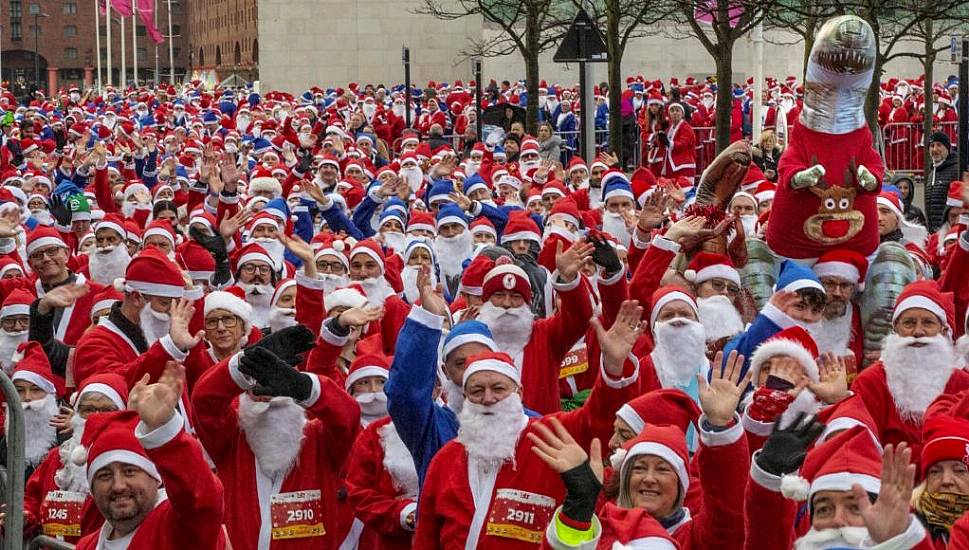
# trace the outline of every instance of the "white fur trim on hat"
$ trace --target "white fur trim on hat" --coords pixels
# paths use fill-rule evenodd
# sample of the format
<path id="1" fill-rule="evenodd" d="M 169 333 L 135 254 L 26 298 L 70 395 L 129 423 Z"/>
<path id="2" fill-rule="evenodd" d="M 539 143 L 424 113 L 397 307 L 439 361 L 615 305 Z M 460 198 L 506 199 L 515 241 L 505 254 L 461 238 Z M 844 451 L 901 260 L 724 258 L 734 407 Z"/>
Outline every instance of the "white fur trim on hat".
<path id="1" fill-rule="evenodd" d="M 805 501 L 810 495 L 810 485 L 806 479 L 796 474 L 787 474 L 782 476 L 781 481 L 781 492 L 783 496 L 789 499 L 797 501 Z"/>
<path id="2" fill-rule="evenodd" d="M 349 373 L 345 382 L 345 390 L 349 391 L 351 387 L 355 382 L 367 377 L 377 376 L 382 377 L 385 379 L 389 377 L 389 371 L 383 367 L 377 366 L 367 366 L 357 369 L 356 369 Z"/>
<path id="3" fill-rule="evenodd" d="M 56 391 L 55 385 L 50 381 L 36 373 L 25 370 L 21 370 L 14 373 L 11 378 L 11 382 L 19 380 L 25 381 L 35 385 L 43 390 L 48 394 L 54 395 Z"/>
<path id="4" fill-rule="evenodd" d="M 179 286 L 139 281 L 131 281 L 123 280 L 123 290 L 126 292 L 139 292 L 146 295 L 164 297 L 179 298 L 183 297 L 185 291 L 183 286 Z"/>
<path id="5" fill-rule="evenodd" d="M 468 223 L 466 219 L 461 216 L 446 216 L 436 221 L 438 228 L 446 224 L 450 224 L 454 223 L 459 224 L 466 228 L 468 227 Z"/>
<path id="6" fill-rule="evenodd" d="M 493 359 L 483 359 L 471 363 L 466 369 L 463 375 L 462 383 L 462 387 L 466 386 L 471 376 L 477 372 L 486 371 L 495 372 L 504 375 L 513 380 L 516 384 L 521 385 L 519 369 L 514 365 L 501 360 Z"/>
<path id="7" fill-rule="evenodd" d="M 776 192 L 773 190 L 769 190 L 765 191 L 762 191 L 754 195 L 758 202 L 758 204 L 765 201 L 769 200 L 773 200 Z"/>
<path id="8" fill-rule="evenodd" d="M 634 432 L 639 433 L 645 428 L 646 423 L 632 407 L 627 403 L 621 406 L 616 412 L 616 416 L 624 421 Z"/>
<path id="9" fill-rule="evenodd" d="M 250 194 L 256 192 L 270 192 L 277 196 L 282 193 L 282 186 L 276 178 L 263 176 L 254 178 L 249 182 L 248 190 Z"/>
<path id="10" fill-rule="evenodd" d="M 26 254 L 29 256 L 39 249 L 44 247 L 53 246 L 64 248 L 68 248 L 65 242 L 61 238 L 50 236 L 36 239 L 28 243 L 26 247 Z"/>
<path id="11" fill-rule="evenodd" d="M 240 257 L 237 264 L 240 267 L 251 261 L 261 261 L 267 264 L 274 269 L 276 268 L 274 260 L 266 253 L 260 252 L 249 252 Z"/>
<path id="12" fill-rule="evenodd" d="M 519 240 L 529 240 L 541 244 L 541 239 L 537 232 L 530 231 L 519 231 L 521 232 L 503 234 L 501 238 L 501 244 L 505 244 L 511 242 Z"/>
<path id="13" fill-rule="evenodd" d="M 120 394 L 113 388 L 107 384 L 99 383 L 92 383 L 87 385 L 79 392 L 75 394 L 72 402 L 75 408 L 84 396 L 93 393 L 98 393 L 103 395 L 112 401 L 117 406 L 119 410 L 124 410 L 126 405 Z"/>
<path id="14" fill-rule="evenodd" d="M 486 233 L 495 237 L 497 237 L 497 233 L 494 227 L 483 224 L 481 224 L 470 228 L 472 235 L 476 235 L 480 233 Z"/>
<path id="15" fill-rule="evenodd" d="M 340 288 L 328 294 L 324 297 L 324 307 L 326 311 L 330 311 L 337 307 L 345 307 L 347 308 L 362 307 L 367 304 L 367 297 L 362 294 L 357 290 L 352 288 Z"/>
<path id="16" fill-rule="evenodd" d="M 237 296 L 231 293 L 223 291 L 214 291 L 205 296 L 204 307 L 204 315 L 208 315 L 212 310 L 221 309 L 227 311 L 240 318 L 244 322 L 246 334 L 251 327 L 252 306 Z"/>
<path id="17" fill-rule="evenodd" d="M 892 319 L 893 324 L 902 313 L 909 309 L 919 308 L 928 310 L 937 316 L 940 320 L 942 324 L 951 329 L 948 324 L 947 316 L 944 310 L 939 304 L 924 296 L 918 295 L 914 295 L 908 297 L 901 302 L 897 304 L 893 312 Z"/>
<path id="18" fill-rule="evenodd" d="M 167 240 L 171 242 L 174 247 L 175 243 L 175 239 L 173 235 L 167 230 L 160 227 L 155 227 L 146 230 L 142 235 L 142 239 L 145 240 L 149 237 L 155 235 L 164 237 Z"/>
<path id="19" fill-rule="evenodd" d="M 694 299 L 686 293 L 677 291 L 673 291 L 662 296 L 653 307 L 650 313 L 650 326 L 654 325 L 657 317 L 664 306 L 673 301 L 680 300 L 685 302 L 690 306 L 694 313 L 698 316 L 698 310 L 697 305 Z"/>
<path id="20" fill-rule="evenodd" d="M 498 350 L 494 340 L 483 334 L 469 333 L 449 339 L 444 343 L 441 354 L 444 360 L 450 353 L 459 347 L 469 343 L 478 343 L 485 346 L 493 352 Z"/>
<path id="21" fill-rule="evenodd" d="M 728 280 L 739 286 L 741 282 L 739 274 L 737 270 L 725 264 L 714 264 L 701 269 L 696 272 L 694 282 L 698 284 L 714 278 L 719 278 Z"/>
<path id="22" fill-rule="evenodd" d="M 819 278 L 824 277 L 837 277 L 851 282 L 857 284 L 860 279 L 860 273 L 855 266 L 846 262 L 828 261 L 821 263 L 816 263 L 813 268 L 815 273 Z"/>
<path id="23" fill-rule="evenodd" d="M 803 367 L 808 377 L 815 382 L 819 382 L 819 371 L 815 359 L 808 350 L 795 341 L 787 339 L 775 339 L 766 341 L 757 348 L 751 358 L 750 366 L 752 373 L 752 381 L 756 385 L 761 368 L 770 358 L 780 355 L 792 357 Z"/>
<path id="24" fill-rule="evenodd" d="M 102 229 L 111 229 L 118 233 L 122 238 L 127 238 L 127 232 L 124 227 L 114 222 L 110 221 L 101 221 L 95 225 L 94 230 L 95 231 Z"/>
<path id="25" fill-rule="evenodd" d="M 625 455 L 622 462 L 622 470 L 630 466 L 638 456 L 648 455 L 657 456 L 667 462 L 673 467 L 677 474 L 683 495 L 687 493 L 689 486 L 690 479 L 686 464 L 681 457 L 668 446 L 656 442 L 648 441 L 642 441 L 632 446 Z"/>
<path id="26" fill-rule="evenodd" d="M 862 486 L 866 492 L 877 494 L 880 490 L 880 478 L 869 475 L 860 473 L 848 472 L 839 472 L 821 476 L 815 479 L 810 486 L 810 494 L 812 495 L 820 491 L 851 491 L 854 484 L 858 484 Z"/>
<path id="27" fill-rule="evenodd" d="M 119 449 L 103 452 L 87 465 L 87 476 L 89 483 L 93 480 L 95 474 L 102 468 L 112 463 L 117 462 L 125 464 L 133 465 L 142 469 L 146 473 L 160 482 L 162 481 L 161 477 L 154 463 L 147 458 L 141 455 L 131 451 Z"/>
<path id="28" fill-rule="evenodd" d="M 16 315 L 30 315 L 30 306 L 27 304 L 11 304 L 0 308 L 0 318 L 3 318 Z"/>

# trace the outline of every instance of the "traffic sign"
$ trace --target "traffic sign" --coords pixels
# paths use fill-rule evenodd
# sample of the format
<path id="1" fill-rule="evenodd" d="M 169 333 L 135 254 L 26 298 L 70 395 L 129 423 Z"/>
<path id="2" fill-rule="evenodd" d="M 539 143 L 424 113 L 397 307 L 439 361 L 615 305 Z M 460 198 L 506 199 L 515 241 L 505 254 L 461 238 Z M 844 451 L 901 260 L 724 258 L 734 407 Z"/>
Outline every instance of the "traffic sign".
<path id="1" fill-rule="evenodd" d="M 579 9 L 574 20 L 569 28 L 553 58 L 556 63 L 604 62 L 608 61 L 607 49 L 603 37 L 595 23 L 584 9 Z"/>

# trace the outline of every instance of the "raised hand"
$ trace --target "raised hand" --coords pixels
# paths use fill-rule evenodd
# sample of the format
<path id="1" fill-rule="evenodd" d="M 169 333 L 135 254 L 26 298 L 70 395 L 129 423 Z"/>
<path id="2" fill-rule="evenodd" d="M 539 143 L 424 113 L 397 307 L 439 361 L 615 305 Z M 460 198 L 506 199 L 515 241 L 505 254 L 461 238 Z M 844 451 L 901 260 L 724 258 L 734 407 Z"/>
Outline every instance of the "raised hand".
<path id="1" fill-rule="evenodd" d="M 17 231 L 20 227 L 20 214 L 18 209 L 14 208 L 9 208 L 0 212 L 0 238 L 12 238 L 17 235 Z"/>
<path id="2" fill-rule="evenodd" d="M 827 352 L 820 357 L 819 364 L 819 382 L 808 384 L 807 388 L 826 404 L 834 404 L 848 396 L 847 371 L 844 358 L 833 353 Z"/>
<path id="3" fill-rule="evenodd" d="M 603 268 L 605 274 L 610 275 L 614 274 L 622 270 L 623 265 L 615 249 L 610 245 L 608 241 L 599 234 L 594 235 L 590 233 L 587 238 L 594 247 L 592 259 L 595 264 Z"/>
<path id="4" fill-rule="evenodd" d="M 462 193 L 458 191 L 453 191 L 449 194 L 449 198 L 463 210 L 469 212 L 472 205 L 472 201 L 468 197 Z"/>
<path id="5" fill-rule="evenodd" d="M 714 426 L 722 427 L 730 425 L 745 389 L 748 385 L 753 373 L 752 368 L 742 377 L 740 376 L 744 363 L 744 355 L 738 355 L 736 351 L 731 351 L 724 364 L 722 351 L 717 353 L 714 360 L 715 367 L 712 380 L 708 383 L 702 374 L 696 375 L 700 386 L 700 404 L 708 422 Z"/>
<path id="6" fill-rule="evenodd" d="M 816 417 L 812 416 L 806 419 L 807 414 L 800 412 L 787 427 L 781 427 L 782 415 L 778 416 L 774 423 L 771 434 L 766 441 L 761 451 L 756 458 L 757 465 L 766 472 L 778 476 L 791 473 L 799 469 L 803 463 L 808 449 L 811 445 L 824 430 L 825 425 L 817 421 Z"/>
<path id="7" fill-rule="evenodd" d="M 183 351 L 187 351 L 196 346 L 205 337 L 205 331 L 201 330 L 193 336 L 189 329 L 189 325 L 195 312 L 195 308 L 192 301 L 187 299 L 182 298 L 173 302 L 169 311 L 170 319 L 170 325 L 169 334 L 176 347 Z M 147 303 L 144 307 L 151 307 Z"/>
<path id="8" fill-rule="evenodd" d="M 165 371 L 156 383 L 149 384 L 149 375 L 145 374 L 129 393 L 128 409 L 136 411 L 141 419 L 147 426 L 151 430 L 157 429 L 169 421 L 175 413 L 176 407 L 182 395 L 185 382 L 185 372 L 184 367 L 173 361 L 167 361 Z"/>
<path id="9" fill-rule="evenodd" d="M 371 307 L 366 306 L 351 308 L 344 311 L 338 316 L 338 322 L 343 328 L 352 327 L 363 327 L 367 325 L 371 322 L 377 321 L 383 316 L 383 308 L 379 307 Z"/>
<path id="10" fill-rule="evenodd" d="M 666 192 L 662 188 L 658 188 L 644 200 L 643 208 L 640 212 L 637 226 L 640 231 L 647 234 L 652 230 L 661 226 L 665 219 L 665 214 L 669 200 Z"/>
<path id="11" fill-rule="evenodd" d="M 857 169 L 857 177 L 859 185 L 865 190 L 871 192 L 878 188 L 878 183 L 877 179 L 865 165 L 859 165 Z"/>
<path id="12" fill-rule="evenodd" d="M 252 216 L 252 212 L 248 210 L 244 209 L 237 212 L 234 216 L 224 218 L 219 227 L 219 234 L 225 239 L 231 239 L 237 233 L 239 229 L 247 223 Z"/>
<path id="13" fill-rule="evenodd" d="M 190 237 L 210 252 L 215 259 L 217 263 L 227 260 L 228 256 L 227 244 L 224 238 L 220 235 L 208 235 L 204 233 L 196 227 L 189 227 L 189 233 Z"/>
<path id="14" fill-rule="evenodd" d="M 72 418 L 74 415 L 74 411 L 69 407 L 65 405 L 60 406 L 57 414 L 53 416 L 49 422 L 49 425 L 55 428 L 59 434 L 69 434 L 73 431 L 72 424 Z"/>
<path id="15" fill-rule="evenodd" d="M 558 473 L 566 472 L 588 462 L 599 482 L 603 481 L 603 467 L 602 460 L 597 459 L 601 456 L 601 446 L 598 438 L 592 439 L 588 453 L 577 443 L 558 418 L 551 416 L 547 421 L 543 420 L 534 424 L 535 432 L 531 432 L 526 435 L 532 443 L 532 451 Z"/>
<path id="16" fill-rule="evenodd" d="M 300 363 L 299 355 L 314 348 L 316 341 L 316 335 L 303 325 L 295 325 L 271 333 L 246 349 L 246 354 L 253 348 L 263 348 L 290 365 L 296 365 Z"/>
<path id="17" fill-rule="evenodd" d="M 669 240 L 680 243 L 690 237 L 698 236 L 705 231 L 710 231 L 705 229 L 707 223 L 705 218 L 701 216 L 688 216 L 678 220 L 669 227 L 664 235 Z"/>
<path id="18" fill-rule="evenodd" d="M 253 394 L 259 396 L 282 396 L 289 397 L 297 401 L 304 401 L 311 396 L 313 384 L 310 375 L 298 371 L 286 361 L 264 347 L 255 347 L 246 348 L 239 362 L 239 371 L 256 381 L 256 385 L 252 389 Z"/>
<path id="19" fill-rule="evenodd" d="M 65 308 L 71 306 L 81 297 L 87 294 L 90 290 L 89 285 L 85 284 L 80 286 L 73 284 L 64 284 L 53 289 L 45 294 L 38 304 L 38 308 L 40 313 L 45 315 L 57 308 Z"/>
<path id="20" fill-rule="evenodd" d="M 644 310 L 636 300 L 627 300 L 622 303 L 615 319 L 608 332 L 602 325 L 598 318 L 594 316 L 589 322 L 595 330 L 603 357 L 603 368 L 613 377 L 621 377 L 625 362 L 633 347 L 643 331 L 642 315 Z"/>
<path id="21" fill-rule="evenodd" d="M 555 257 L 556 269 L 561 280 L 566 283 L 573 281 L 577 276 L 581 268 L 587 259 L 591 257 L 595 249 L 594 245 L 585 241 L 583 238 L 573 243 L 568 250 L 563 250 L 563 244 L 560 240 L 556 242 L 556 253 Z"/>
<path id="22" fill-rule="evenodd" d="M 794 307 L 800 302 L 800 297 L 796 292 L 781 290 L 774 293 L 769 300 L 768 303 L 785 313 L 792 311 Z"/>
<path id="23" fill-rule="evenodd" d="M 817 185 L 820 180 L 826 173 L 824 167 L 819 164 L 816 164 L 808 168 L 800 171 L 794 175 L 791 181 L 791 187 L 795 189 L 801 189 Z"/>
<path id="24" fill-rule="evenodd" d="M 877 501 L 873 504 L 869 501 L 867 491 L 858 483 L 851 487 L 869 536 L 874 543 L 879 544 L 905 532 L 912 520 L 910 516 L 910 504 L 915 480 L 916 466 L 911 463 L 911 450 L 903 441 L 897 448 L 890 444 L 885 446 L 880 479 L 881 483 Z"/>
<path id="25" fill-rule="evenodd" d="M 447 318 L 449 314 L 449 310 L 447 304 L 442 295 L 438 293 L 431 283 L 430 266 L 426 265 L 421 265 L 416 282 L 418 287 L 421 303 L 421 307 L 431 313 Z"/>

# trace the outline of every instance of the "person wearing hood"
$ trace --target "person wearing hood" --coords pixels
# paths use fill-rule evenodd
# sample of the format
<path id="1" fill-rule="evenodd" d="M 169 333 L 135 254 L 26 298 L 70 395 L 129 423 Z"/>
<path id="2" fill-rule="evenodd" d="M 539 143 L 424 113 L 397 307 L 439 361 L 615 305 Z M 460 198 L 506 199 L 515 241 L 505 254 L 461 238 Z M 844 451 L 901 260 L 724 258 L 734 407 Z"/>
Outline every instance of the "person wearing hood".
<path id="1" fill-rule="evenodd" d="M 899 190 L 903 207 L 903 212 L 907 221 L 924 226 L 926 225 L 926 220 L 925 213 L 917 206 L 913 202 L 915 194 L 915 185 L 912 177 L 904 173 L 897 173 L 891 179 L 889 185 L 896 187 Z"/>

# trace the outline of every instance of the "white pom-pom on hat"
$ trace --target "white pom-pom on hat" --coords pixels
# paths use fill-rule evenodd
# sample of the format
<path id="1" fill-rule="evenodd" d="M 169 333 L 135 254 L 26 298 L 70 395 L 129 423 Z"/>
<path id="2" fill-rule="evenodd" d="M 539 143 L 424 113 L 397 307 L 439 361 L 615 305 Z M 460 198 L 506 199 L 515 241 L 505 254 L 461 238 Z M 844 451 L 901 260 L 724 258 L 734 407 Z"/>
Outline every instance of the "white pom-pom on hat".
<path id="1" fill-rule="evenodd" d="M 690 282 L 695 282 L 697 274 L 697 271 L 692 269 L 688 269 L 684 271 L 683 275 L 686 280 Z"/>
<path id="2" fill-rule="evenodd" d="M 797 501 L 806 501 L 810 495 L 810 485 L 806 479 L 796 474 L 788 474 L 781 477 L 781 493 L 787 498 Z"/>
<path id="3" fill-rule="evenodd" d="M 71 462 L 77 466 L 82 466 L 86 464 L 88 455 L 87 449 L 81 445 L 77 445 L 71 452 L 70 458 Z"/>
<path id="4" fill-rule="evenodd" d="M 346 242 L 343 240 L 334 240 L 332 243 L 332 248 L 337 251 L 339 252 L 343 252 L 346 248 Z"/>
<path id="5" fill-rule="evenodd" d="M 628 452 L 625 448 L 619 448 L 610 455 L 609 459 L 610 463 L 614 470 L 618 471 L 621 469 L 622 463 L 626 456 Z"/>
<path id="6" fill-rule="evenodd" d="M 125 292 L 126 280 L 123 278 L 117 278 L 111 283 L 114 289 L 119 292 Z"/>

